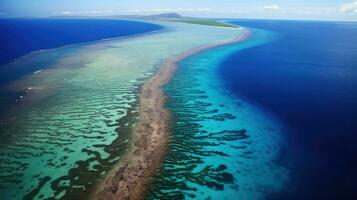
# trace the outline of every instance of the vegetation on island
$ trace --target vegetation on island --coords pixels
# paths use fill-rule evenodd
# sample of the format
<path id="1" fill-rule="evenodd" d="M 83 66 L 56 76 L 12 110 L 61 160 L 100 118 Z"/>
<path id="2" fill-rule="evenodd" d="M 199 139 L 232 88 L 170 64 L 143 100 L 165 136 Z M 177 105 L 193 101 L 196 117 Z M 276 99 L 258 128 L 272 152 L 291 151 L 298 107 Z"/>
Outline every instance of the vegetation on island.
<path id="1" fill-rule="evenodd" d="M 212 26 L 227 27 L 231 27 L 236 28 L 239 26 L 235 26 L 231 25 L 221 22 L 213 20 L 207 19 L 180 19 L 176 20 L 169 20 L 171 21 L 187 23 L 193 24 L 204 25 Z"/>
<path id="2" fill-rule="evenodd" d="M 238 26 L 231 25 L 223 22 L 218 21 L 214 19 L 196 18 L 184 16 L 181 15 L 176 13 L 164 13 L 160 14 L 144 16 L 140 16 L 138 17 L 142 19 L 153 20 L 159 20 L 164 21 L 179 22 L 192 24 L 203 25 L 225 27 L 230 27 L 237 28 Z"/>

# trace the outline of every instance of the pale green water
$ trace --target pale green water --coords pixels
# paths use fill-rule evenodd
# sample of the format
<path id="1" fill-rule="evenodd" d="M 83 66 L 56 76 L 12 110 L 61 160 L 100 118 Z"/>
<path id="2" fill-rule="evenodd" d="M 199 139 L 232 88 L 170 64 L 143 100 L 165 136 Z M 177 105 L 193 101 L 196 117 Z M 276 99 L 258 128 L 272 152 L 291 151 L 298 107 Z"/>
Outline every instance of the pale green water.
<path id="1" fill-rule="evenodd" d="M 130 129 L 134 124 L 135 113 L 137 109 L 135 102 L 137 94 L 138 85 L 154 71 L 164 59 L 194 47 L 222 40 L 232 39 L 240 33 L 239 29 L 213 27 L 173 23 L 165 23 L 166 30 L 155 33 L 132 38 L 108 40 L 95 43 L 71 46 L 38 53 L 23 58 L 12 65 L 30 65 L 38 58 L 54 53 L 68 52 L 62 57 L 47 63 L 53 63 L 47 69 L 27 76 L 6 86 L 3 90 L 25 92 L 14 107 L 8 109 L 0 127 L 1 134 L 5 139 L 0 142 L 0 193 L 2 199 L 20 199 L 26 195 L 40 199 L 52 197 L 78 198 L 106 173 L 125 150 L 125 145 L 130 138 Z M 76 50 L 69 51 L 72 47 Z"/>

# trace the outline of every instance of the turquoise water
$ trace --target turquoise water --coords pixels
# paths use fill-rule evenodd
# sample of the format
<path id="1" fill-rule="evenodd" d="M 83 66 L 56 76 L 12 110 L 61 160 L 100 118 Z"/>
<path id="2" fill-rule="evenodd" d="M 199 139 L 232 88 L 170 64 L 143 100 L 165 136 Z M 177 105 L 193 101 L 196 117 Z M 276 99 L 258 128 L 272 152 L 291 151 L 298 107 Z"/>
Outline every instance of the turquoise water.
<path id="1" fill-rule="evenodd" d="M 0 143 L 0 199 L 24 199 L 87 199 L 95 187 L 120 159 L 127 150 L 131 139 L 132 129 L 137 120 L 137 97 L 140 84 L 154 72 L 163 61 L 172 56 L 193 48 L 223 40 L 232 39 L 241 33 L 240 29 L 214 27 L 161 22 L 165 29 L 161 31 L 129 38 L 115 39 L 68 46 L 61 48 L 35 52 L 6 66 L 13 69 L 34 69 L 25 75 L 0 86 L 0 102 L 11 102 L 5 105 L 0 113 L 0 132 L 2 139 Z M 11 98 L 4 98 L 8 94 L 13 94 Z"/>
<path id="2" fill-rule="evenodd" d="M 266 194 L 280 190 L 289 178 L 289 171 L 275 162 L 285 144 L 282 134 L 284 126 L 272 116 L 241 99 L 233 97 L 220 78 L 217 72 L 218 68 L 223 60 L 234 52 L 244 49 L 264 44 L 276 39 L 279 35 L 271 32 L 260 30 L 252 30 L 253 34 L 251 38 L 241 43 L 229 45 L 213 49 L 189 58 L 181 62 L 177 71 L 172 80 L 165 88 L 169 98 L 168 107 L 172 114 L 170 150 L 165 158 L 164 164 L 160 174 L 156 176 L 148 193 L 148 199 L 155 199 L 164 197 L 168 199 L 262 199 Z"/>
<path id="3" fill-rule="evenodd" d="M 128 121 L 128 113 L 135 116 L 136 98 L 135 92 L 139 83 L 136 79 L 148 77 L 149 69 L 127 71 L 119 67 L 112 67 L 101 61 L 106 55 L 99 53 L 91 48 L 102 45 L 92 45 L 90 49 L 71 47 L 64 48 L 70 52 L 43 64 L 51 67 L 34 73 L 12 83 L 5 90 L 16 94 L 18 91 L 16 102 L 6 108 L 1 114 L 0 132 L 3 139 L 0 144 L 0 157 L 1 161 L 0 178 L 0 195 L 2 199 L 30 199 L 63 198 L 77 199 L 93 187 L 97 180 L 105 174 L 125 150 L 126 142 L 130 138 L 129 131 L 135 122 L 132 118 Z M 29 66 L 33 64 L 33 59 L 38 60 L 30 56 L 23 59 L 12 67 L 19 65 Z M 51 50 L 61 55 L 63 49 Z M 45 57 L 49 52 L 44 52 L 36 57 Z M 89 59 L 90 55 L 96 54 L 95 60 Z"/>

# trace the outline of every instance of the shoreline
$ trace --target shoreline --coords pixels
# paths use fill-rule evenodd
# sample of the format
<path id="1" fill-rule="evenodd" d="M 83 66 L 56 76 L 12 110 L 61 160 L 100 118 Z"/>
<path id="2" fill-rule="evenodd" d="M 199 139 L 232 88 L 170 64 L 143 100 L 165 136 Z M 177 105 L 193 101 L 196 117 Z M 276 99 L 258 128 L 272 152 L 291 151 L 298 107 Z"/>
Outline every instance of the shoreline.
<path id="1" fill-rule="evenodd" d="M 129 150 L 119 162 L 108 174 L 102 183 L 93 195 L 93 199 L 143 199 L 146 187 L 150 182 L 152 177 L 161 166 L 165 154 L 168 147 L 168 142 L 170 117 L 170 113 L 166 108 L 166 103 L 167 97 L 161 87 L 169 82 L 177 68 L 180 61 L 194 55 L 209 49 L 229 44 L 238 43 L 250 37 L 250 30 L 244 29 L 241 33 L 233 39 L 221 41 L 216 43 L 206 45 L 195 48 L 166 59 L 157 72 L 148 79 L 142 86 L 139 96 L 139 121 L 134 130 L 132 143 Z"/>

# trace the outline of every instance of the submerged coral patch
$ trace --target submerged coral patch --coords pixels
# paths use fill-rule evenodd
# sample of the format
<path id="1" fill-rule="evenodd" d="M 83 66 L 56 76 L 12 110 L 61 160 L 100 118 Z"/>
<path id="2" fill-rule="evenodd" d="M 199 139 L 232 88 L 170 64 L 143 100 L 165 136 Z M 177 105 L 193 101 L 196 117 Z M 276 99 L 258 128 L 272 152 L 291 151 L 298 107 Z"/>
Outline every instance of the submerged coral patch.
<path id="1" fill-rule="evenodd" d="M 169 99 L 167 105 L 172 114 L 170 142 L 170 148 L 159 174 L 155 176 L 147 194 L 149 199 L 243 199 L 247 200 L 254 199 L 261 199 L 266 192 L 278 190 L 287 177 L 287 169 L 274 163 L 275 157 L 284 143 L 280 133 L 280 125 L 275 121 L 271 119 L 261 111 L 240 99 L 231 95 L 221 83 L 220 78 L 216 72 L 219 62 L 227 55 L 242 48 L 239 43 L 209 50 L 191 57 L 181 62 L 171 82 L 164 87 Z M 266 130 L 267 126 L 276 133 L 272 136 L 271 132 Z M 243 46 L 256 45 L 243 43 Z"/>

